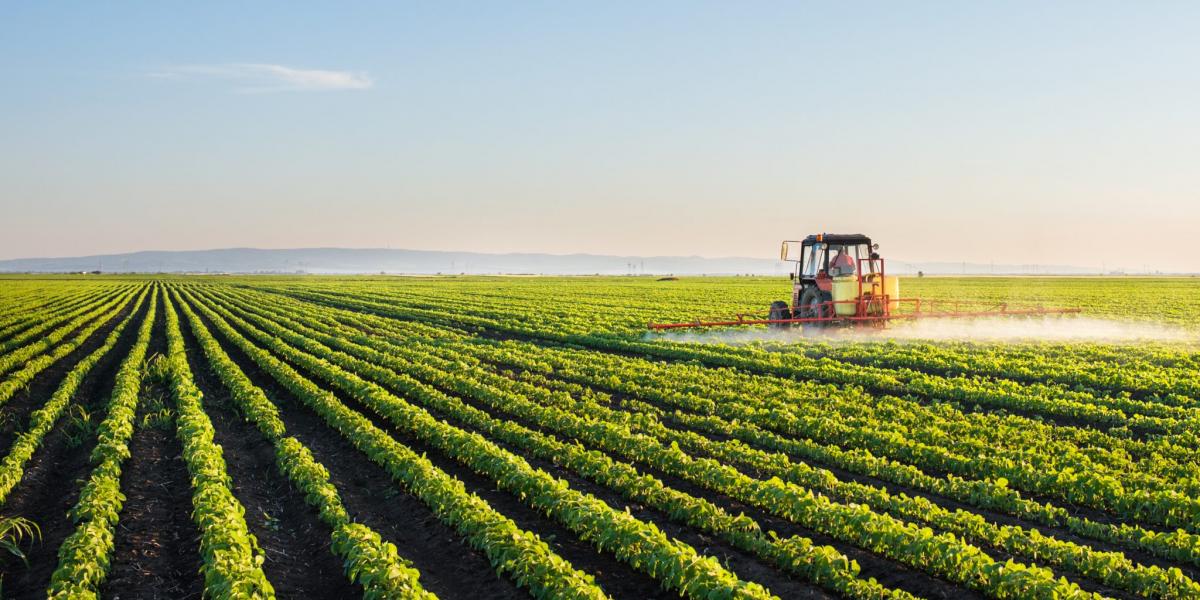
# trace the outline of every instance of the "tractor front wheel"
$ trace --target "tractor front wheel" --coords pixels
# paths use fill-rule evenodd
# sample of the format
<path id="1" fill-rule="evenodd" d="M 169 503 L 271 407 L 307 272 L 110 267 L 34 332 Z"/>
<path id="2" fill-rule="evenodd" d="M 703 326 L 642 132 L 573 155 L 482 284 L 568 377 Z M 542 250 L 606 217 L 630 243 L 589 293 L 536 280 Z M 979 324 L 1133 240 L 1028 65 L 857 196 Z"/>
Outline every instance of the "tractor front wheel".
<path id="1" fill-rule="evenodd" d="M 824 292 L 814 287 L 804 291 L 801 298 L 802 314 L 803 318 L 824 319 L 833 317 L 833 312 L 832 305 L 827 303 L 832 302 L 832 295 L 828 292 Z M 824 326 L 826 323 L 820 322 L 806 323 L 806 325 L 818 327 Z"/>
<path id="2" fill-rule="evenodd" d="M 783 301 L 773 301 L 770 307 L 769 314 L 769 320 L 773 320 L 792 319 L 792 314 L 789 305 Z M 773 329 L 782 329 L 787 328 L 789 324 L 785 323 L 771 323 L 767 325 Z"/>

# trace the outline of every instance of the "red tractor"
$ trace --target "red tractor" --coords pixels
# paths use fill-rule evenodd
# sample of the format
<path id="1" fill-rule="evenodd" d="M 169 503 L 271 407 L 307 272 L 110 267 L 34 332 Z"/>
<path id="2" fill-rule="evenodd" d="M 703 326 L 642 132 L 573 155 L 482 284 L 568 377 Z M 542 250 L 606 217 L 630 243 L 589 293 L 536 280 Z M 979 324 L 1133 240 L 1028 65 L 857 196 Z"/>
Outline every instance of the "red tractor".
<path id="1" fill-rule="evenodd" d="M 898 278 L 886 276 L 884 260 L 877 254 L 878 246 L 863 234 L 813 234 L 803 240 L 782 242 L 781 259 L 795 263 L 795 268 L 790 274 L 793 284 L 791 302 L 777 301 L 771 304 L 768 319 L 782 322 L 771 324 L 777 327 L 786 327 L 789 321 L 800 319 L 815 324 L 824 324 L 843 318 L 887 315 L 899 297 Z"/>

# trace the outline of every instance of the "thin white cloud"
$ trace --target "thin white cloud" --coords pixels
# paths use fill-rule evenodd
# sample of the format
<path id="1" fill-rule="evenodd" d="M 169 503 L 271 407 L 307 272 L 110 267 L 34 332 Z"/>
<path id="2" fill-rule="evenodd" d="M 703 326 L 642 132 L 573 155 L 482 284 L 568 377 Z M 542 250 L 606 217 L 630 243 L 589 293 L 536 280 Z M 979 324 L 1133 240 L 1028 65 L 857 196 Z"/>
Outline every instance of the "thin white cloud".
<path id="1" fill-rule="evenodd" d="M 232 63 L 205 65 L 183 65 L 171 67 L 152 73 L 153 77 L 187 80 L 210 80 L 234 83 L 234 90 L 241 93 L 255 93 L 297 91 L 317 91 L 362 90 L 371 88 L 375 83 L 366 72 L 301 69 L 274 64 L 254 63 Z"/>

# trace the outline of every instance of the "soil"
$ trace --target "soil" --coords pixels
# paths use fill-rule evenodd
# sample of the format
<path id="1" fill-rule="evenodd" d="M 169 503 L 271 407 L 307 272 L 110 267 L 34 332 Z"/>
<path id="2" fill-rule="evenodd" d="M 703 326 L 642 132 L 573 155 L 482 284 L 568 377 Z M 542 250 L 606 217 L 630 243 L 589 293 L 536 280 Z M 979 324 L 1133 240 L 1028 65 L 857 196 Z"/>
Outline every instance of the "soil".
<path id="1" fill-rule="evenodd" d="M 170 424 L 156 426 L 143 424 L 151 403 L 161 402 L 161 406 L 171 406 L 170 390 L 146 377 L 143 385 L 135 429 L 130 445 L 131 456 L 122 467 L 121 489 L 126 498 L 117 526 L 109 575 L 101 590 L 101 597 L 165 600 L 201 598 L 204 583 L 200 574 L 199 533 L 191 517 L 192 508 L 190 479 L 181 456 L 181 447 Z M 151 358 L 163 354 L 166 346 L 162 303 L 160 299 L 157 318 L 146 357 Z"/>

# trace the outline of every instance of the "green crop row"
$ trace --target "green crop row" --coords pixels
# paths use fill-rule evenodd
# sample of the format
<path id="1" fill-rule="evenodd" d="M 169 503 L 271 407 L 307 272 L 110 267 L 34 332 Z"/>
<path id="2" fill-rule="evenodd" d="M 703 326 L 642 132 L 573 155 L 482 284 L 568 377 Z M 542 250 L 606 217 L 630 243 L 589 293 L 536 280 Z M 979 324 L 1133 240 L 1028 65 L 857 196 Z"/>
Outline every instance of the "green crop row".
<path id="1" fill-rule="evenodd" d="M 1008 420 L 982 416 L 958 424 L 950 421 L 929 430 L 939 435 L 919 443 L 921 430 L 954 413 L 949 407 L 936 413 L 910 402 L 891 399 L 893 406 L 873 417 L 864 404 L 870 397 L 849 395 L 828 385 L 813 388 L 814 397 L 801 395 L 782 404 L 774 401 L 755 410 L 750 391 L 763 382 L 758 378 L 680 363 L 670 363 L 669 368 L 680 373 L 659 373 L 666 365 L 603 354 L 561 350 L 513 342 L 500 344 L 487 340 L 471 340 L 472 344 L 458 346 L 459 352 L 468 353 L 480 346 L 496 346 L 493 356 L 512 362 L 514 348 L 532 348 L 515 366 L 528 370 L 554 369 L 548 362 L 563 354 L 567 363 L 596 373 L 582 382 L 590 386 L 615 386 L 624 393 L 643 394 L 669 403 L 685 401 L 683 405 L 709 414 L 716 405 L 734 413 L 728 417 L 744 421 L 747 414 L 766 420 L 775 415 L 807 410 L 816 400 L 821 406 L 812 415 L 787 422 L 793 426 L 782 431 L 803 447 L 813 448 L 819 460 L 838 459 L 843 467 L 855 470 L 867 464 L 871 475 L 897 474 L 896 483 L 924 485 L 929 491 L 988 508 L 1004 511 L 1050 525 L 1068 527 L 1073 533 L 1152 552 L 1169 559 L 1195 561 L 1200 552 L 1196 536 L 1185 531 L 1155 532 L 1136 525 L 1093 521 L 1060 508 L 1023 499 L 1013 488 L 995 485 L 1010 470 L 1033 458 L 1043 462 L 1025 473 L 1057 475 L 1060 468 L 1052 465 L 1063 457 L 1082 459 L 1078 471 L 1094 471 L 1096 452 L 1107 452 L 1102 448 L 1088 447 L 1086 457 L 1060 439 L 1063 428 L 1036 427 L 1055 437 L 1042 440 L 1026 439 L 1035 427 L 1031 422 L 1007 424 Z M 956 454 L 940 449 L 964 443 L 974 437 L 999 445 L 997 437 L 1015 439 L 1022 449 L 1010 459 L 994 460 L 978 442 Z M 715 404 L 709 400 L 724 381 L 733 381 L 729 402 Z M 898 458 L 935 471 L 950 469 L 952 475 L 938 479 L 887 457 Z M 809 385 L 794 381 L 790 386 L 762 390 L 765 399 Z M 884 435 L 881 428 L 889 425 L 900 416 L 906 423 L 892 435 Z M 367 311 L 398 312 L 391 308 L 369 305 Z M 984 477 L 973 481 L 958 479 L 953 473 Z M 384 325 L 371 325 L 395 332 L 396 320 Z M 857 447 L 849 452 L 836 447 L 849 442 Z M 609 368 L 607 364 L 631 363 L 628 368 Z M 1149 460 L 1159 460 L 1159 445 Z M 1117 438 L 1107 438 L 1094 443 L 1118 442 Z M 690 390 L 686 395 L 671 391 L 675 388 Z M 1124 471 L 1136 471 L 1138 467 L 1126 464 Z M 841 415 L 825 414 L 829 410 L 845 412 Z M 405 329 L 413 329 L 413 322 L 404 322 Z M 1034 455 L 1032 448 L 1044 449 Z M 1164 480 L 1157 486 L 1168 487 Z"/>
<path id="2" fill-rule="evenodd" d="M 316 461 L 309 450 L 294 438 L 286 435 L 286 430 L 276 408 L 227 355 L 199 318 L 185 302 L 177 302 L 210 366 L 229 391 L 232 399 L 242 413 L 273 445 L 278 468 L 304 496 L 306 501 L 317 511 L 322 521 L 331 528 L 331 550 L 344 560 L 345 570 L 352 581 L 362 585 L 366 599 L 391 599 L 396 598 L 431 599 L 437 597 L 422 588 L 419 582 L 419 572 L 400 557 L 394 544 L 383 541 L 379 534 L 365 526 L 352 522 L 325 467 Z"/>
<path id="3" fill-rule="evenodd" d="M 169 296 L 164 295 L 167 344 L 167 373 L 176 408 L 176 436 L 182 444 L 184 462 L 191 477 L 192 489 L 193 518 L 200 533 L 200 550 L 206 595 L 211 598 L 226 599 L 275 598 L 272 586 L 262 571 L 264 557 L 255 537 L 250 533 L 244 518 L 244 508 L 230 490 L 231 483 L 221 449 L 213 440 L 213 427 L 201 404 L 202 394 L 193 381 L 177 316 Z"/>
<path id="4" fill-rule="evenodd" d="M 1102 552 L 1044 537 L 1034 531 L 993 525 L 970 513 L 959 512 L 951 513 L 927 502 L 886 496 L 865 486 L 841 484 L 851 490 L 850 499 L 887 507 L 909 517 L 933 522 L 941 528 L 972 536 L 994 545 L 1029 556 L 1044 556 L 1053 563 L 1121 588 L 1157 597 L 1186 597 L 1197 592 L 1195 584 L 1176 569 L 1169 570 L 1134 565 L 1120 553 Z M 419 353 L 425 348 L 411 340 L 402 344 L 397 341 L 394 330 L 388 333 L 389 340 L 385 344 L 388 354 L 377 357 L 377 361 L 397 370 L 418 369 L 436 359 Z M 320 340 L 328 344 L 345 344 L 344 340 L 353 339 L 355 343 L 373 344 L 350 329 L 331 336 L 299 325 L 292 321 L 285 321 L 289 327 L 304 336 Z M 786 475 L 800 468 L 806 483 L 815 487 L 823 485 L 830 476 L 785 463 L 776 473 Z M 464 349 L 448 349 L 448 354 L 457 361 L 455 371 L 463 371 Z M 238 306 L 239 310 L 264 314 L 252 299 L 245 300 Z M 759 459 L 767 455 L 732 445 L 721 444 L 714 447 L 737 448 L 744 454 Z M 1163 548 L 1169 557 L 1178 558 L 1179 547 L 1168 546 Z M 338 327 L 336 320 L 325 319 L 319 324 L 323 327 Z M 532 398 L 537 391 L 526 388 L 518 392 Z M 737 427 L 754 432 L 754 426 L 743 423 Z M 556 371 L 559 375 L 568 374 L 560 362 Z M 737 455 L 728 453 L 719 458 L 736 460 Z M 681 443 L 689 439 L 677 437 L 667 440 Z M 313 318 L 314 310 L 305 310 L 306 316 Z M 754 466 L 762 471 L 764 465 L 760 460 Z M 772 460 L 787 460 L 781 455 L 775 455 Z M 728 429 L 713 433 L 729 435 Z M 277 305 L 272 312 L 278 315 L 281 311 Z M 1145 531 L 1138 537 L 1149 537 Z M 758 434 L 774 435 L 757 430 Z"/>
<path id="5" fill-rule="evenodd" d="M 273 351 L 302 366 L 385 417 L 396 426 L 476 471 L 492 478 L 501 486 L 552 517 L 602 550 L 614 553 L 619 559 L 659 580 L 666 587 L 694 597 L 713 598 L 724 597 L 731 598 L 772 597 L 758 584 L 743 582 L 712 558 L 701 556 L 690 546 L 668 538 L 659 530 L 586 494 L 572 490 L 567 484 L 529 466 L 525 460 L 502 449 L 481 436 L 450 426 L 374 384 L 325 361 L 294 349 L 261 332 L 227 312 L 221 315 L 239 324 Z"/>
<path id="6" fill-rule="evenodd" d="M 37 375 L 75 350 L 131 302 L 135 294 L 131 292 L 96 308 L 42 339 L 1 358 L 0 362 L 11 367 L 22 366 L 9 374 L 0 385 L 0 405 L 4 404 L 16 393 L 27 385 Z M 61 344 L 54 346 L 73 331 L 75 335 Z M 7 367 L 2 367 L 0 372 L 7 371 Z M 41 354 L 52 348 L 50 352 Z"/>
<path id="7" fill-rule="evenodd" d="M 73 306 L 68 310 L 30 315 L 33 320 L 33 327 L 18 334 L 0 345 L 0 351 L 5 354 L 5 362 L 0 364 L 4 371 L 10 370 L 12 364 L 19 364 L 19 360 L 28 358 L 30 349 L 24 345 L 28 342 L 35 341 L 43 344 L 41 350 L 60 340 L 73 330 L 103 313 L 105 308 L 113 306 L 122 298 L 128 298 L 140 288 L 128 288 L 123 290 L 115 290 L 89 298 L 82 304 Z"/>
<path id="8" fill-rule="evenodd" d="M 84 288 L 71 293 L 46 298 L 38 296 L 27 299 L 24 303 L 8 305 L 9 310 L 5 317 L 0 320 L 0 338 L 3 342 L 1 353 L 18 345 L 22 342 L 13 336 L 20 336 L 23 340 L 26 336 L 22 333 L 44 322 L 47 316 L 56 316 L 94 302 L 99 298 L 103 298 L 105 294 L 96 290 Z"/>
<path id="9" fill-rule="evenodd" d="M 492 348 L 487 345 L 456 345 L 454 351 L 465 354 L 480 349 L 490 361 L 531 372 L 548 372 L 595 389 L 610 389 L 675 410 L 666 416 L 717 435 L 732 436 L 751 444 L 790 453 L 858 473 L 909 486 L 986 509 L 997 510 L 1047 525 L 1067 528 L 1073 533 L 1150 552 L 1168 559 L 1198 564 L 1200 557 L 1200 537 L 1185 531 L 1157 532 L 1134 525 L 1098 522 L 1076 516 L 1066 509 L 1026 499 L 1009 486 L 1003 471 L 983 471 L 989 461 L 976 455 L 974 464 L 968 456 L 948 453 L 933 445 L 914 443 L 912 435 L 883 435 L 878 429 L 849 418 L 831 418 L 826 415 L 805 416 L 793 406 L 773 404 L 761 407 L 743 401 L 714 402 L 708 397 L 674 392 L 671 381 L 652 376 L 652 369 L 623 369 L 606 363 L 590 354 L 584 361 L 550 352 L 523 355 L 511 343 Z M 984 475 L 981 479 L 962 479 L 953 475 L 937 478 L 916 467 L 942 471 L 947 464 L 962 468 L 961 473 Z M 896 455 L 913 463 L 908 465 L 886 457 Z M 854 446 L 850 451 L 838 446 L 846 444 Z"/>
<path id="10" fill-rule="evenodd" d="M 499 573 L 508 575 L 538 598 L 605 598 L 606 594 L 595 584 L 591 575 L 576 570 L 535 534 L 521 529 L 510 519 L 497 512 L 475 494 L 468 493 L 462 483 L 433 466 L 430 461 L 397 442 L 363 416 L 347 407 L 334 396 L 303 377 L 290 366 L 249 342 L 220 317 L 201 304 L 193 304 L 228 341 L 246 353 L 255 364 L 313 410 L 369 458 L 381 466 L 400 484 L 423 501 L 439 518 L 462 534 L 473 547 L 485 553 Z"/>
<path id="11" fill-rule="evenodd" d="M 76 392 L 89 372 L 116 344 L 122 332 L 132 319 L 136 308 L 112 330 L 101 345 L 73 366 L 46 404 L 31 413 L 27 429 L 18 435 L 7 455 L 0 464 L 0 506 L 6 501 L 12 490 L 23 477 L 26 464 L 73 400 Z M 144 287 L 136 302 L 141 304 L 148 290 Z"/>
<path id="12" fill-rule="evenodd" d="M 85 322 L 102 314 L 104 307 L 135 290 L 126 290 L 122 291 L 118 290 L 92 297 L 87 297 L 82 303 L 70 305 L 67 310 L 39 310 L 28 316 L 30 326 L 0 344 L 0 355 L 4 355 L 4 360 L 0 364 L 0 374 L 9 371 L 17 364 L 65 337 L 69 332 Z M 61 325 L 66 326 L 56 331 L 50 331 Z"/>
<path id="13" fill-rule="evenodd" d="M 535 405 L 515 394 L 490 403 L 495 409 L 509 411 L 546 427 L 649 464 L 660 470 L 739 499 L 802 524 L 960 583 L 980 588 L 995 597 L 1087 597 L 1085 593 L 1073 584 L 1057 581 L 1051 571 L 1017 564 L 996 562 L 979 550 L 950 536 L 939 535 L 873 512 L 864 506 L 840 505 L 800 487 L 775 479 L 767 481 L 756 480 L 713 461 L 689 457 L 676 447 L 664 447 L 650 437 L 634 435 L 614 423 L 584 421 L 567 412 Z M 312 362 L 306 354 L 283 348 L 278 350 L 297 363 L 311 362 L 313 371 L 323 370 L 331 374 L 330 381 L 338 386 L 337 378 L 355 379 L 324 363 L 328 360 L 344 369 L 362 371 L 370 365 L 338 352 L 319 352 L 321 345 L 302 335 L 293 335 L 291 341 L 319 354 L 323 361 Z M 440 392 L 410 381 L 405 387 L 407 394 L 438 398 Z M 348 393 L 371 388 L 369 384 L 356 383 L 342 386 Z M 417 418 L 409 411 L 391 419 L 396 423 Z M 406 381 L 393 374 L 393 385 L 404 385 Z M 263 343 L 277 339 L 260 333 Z M 251 330 L 243 321 L 243 329 Z"/>
<path id="14" fill-rule="evenodd" d="M 614 460 L 602 453 L 564 442 L 513 422 L 491 418 L 485 413 L 449 398 L 437 398 L 443 401 L 432 407 L 513 446 L 521 448 L 540 458 L 558 463 L 591 480 L 611 488 L 633 501 L 657 508 L 674 519 L 725 540 L 733 546 L 755 554 L 773 564 L 848 597 L 866 599 L 909 597 L 905 593 L 884 588 L 875 582 L 860 579 L 858 566 L 832 547 L 814 545 L 811 540 L 800 536 L 778 539 L 771 538 L 751 519 L 743 515 L 735 517 L 708 501 L 667 487 L 658 478 L 640 473 L 631 465 Z M 358 363 L 357 373 L 384 384 L 395 381 L 394 375 L 383 367 L 405 372 L 418 371 L 431 372 L 420 363 L 400 361 L 375 350 L 306 327 L 281 315 L 300 316 L 281 308 L 274 317 L 294 330 L 326 344 L 335 344 L 353 354 L 367 357 L 374 364 Z M 425 397 L 413 394 L 413 400 L 423 401 Z M 244 310 L 255 312 L 252 307 L 240 306 Z M 254 320 L 269 327 L 269 323 Z"/>
<path id="15" fill-rule="evenodd" d="M 1194 530 L 1200 526 L 1200 500 L 1191 494 L 1192 488 L 1200 485 L 1200 480 L 1189 477 L 1171 480 L 1158 479 L 1141 472 L 1106 473 L 1096 469 L 1089 456 L 1079 452 L 1047 452 L 1032 455 L 1048 464 L 1026 467 L 1020 463 L 1000 459 L 989 462 L 986 456 L 961 454 L 961 460 L 955 460 L 938 449 L 921 446 L 918 455 L 933 453 L 940 456 L 920 456 L 924 460 L 940 458 L 937 468 L 968 476 L 1005 477 L 1019 488 L 1102 510 L 1113 511 L 1124 517 Z M 738 354 L 717 348 L 662 345 L 603 336 L 537 335 L 547 339 L 586 346 L 600 351 L 640 354 L 659 359 L 699 362 L 706 365 L 735 368 L 755 372 L 769 371 L 777 367 L 775 355 L 764 357 Z M 436 322 L 451 321 L 486 324 L 494 331 L 522 331 L 520 321 L 502 322 L 479 316 L 455 316 L 435 311 L 402 308 L 356 299 L 343 299 L 339 304 L 384 315 Z M 837 379 L 842 384 L 862 385 L 877 383 L 876 379 L 856 380 L 852 375 L 833 377 L 828 374 L 840 367 L 835 361 L 825 361 L 821 368 L 790 369 L 791 364 L 783 365 L 781 373 L 793 377 L 811 377 L 821 380 Z M 871 428 L 854 427 L 856 437 L 871 436 Z M 896 436 L 886 442 L 908 443 L 906 436 Z M 910 452 L 896 456 L 910 462 L 915 457 Z M 1027 448 L 1021 456 L 1031 456 Z"/>
<path id="16" fill-rule="evenodd" d="M 123 462 L 130 457 L 129 442 L 133 434 L 145 359 L 156 314 L 158 291 L 156 286 L 141 324 L 133 347 L 123 360 L 115 377 L 114 386 L 107 408 L 107 414 L 98 427 L 96 444 L 91 454 L 93 469 L 69 515 L 75 524 L 75 530 L 63 541 L 58 551 L 59 563 L 52 575 L 47 595 L 51 598 L 81 600 L 99 598 L 99 588 L 108 575 L 118 519 L 125 500 L 120 488 Z"/>

